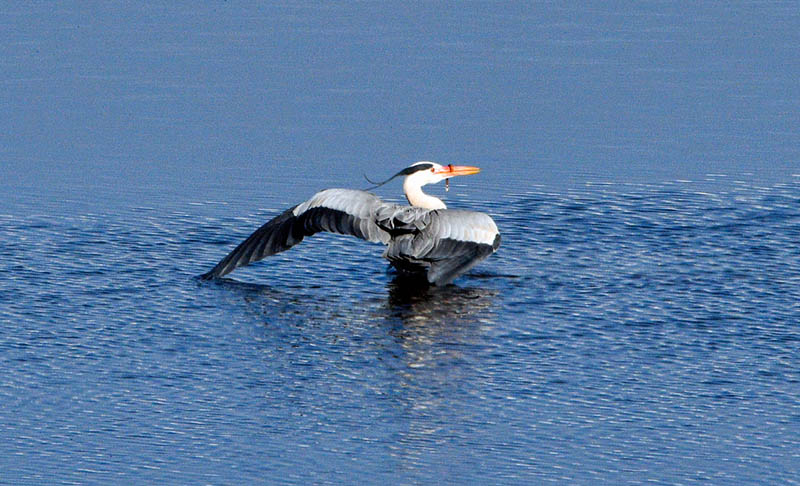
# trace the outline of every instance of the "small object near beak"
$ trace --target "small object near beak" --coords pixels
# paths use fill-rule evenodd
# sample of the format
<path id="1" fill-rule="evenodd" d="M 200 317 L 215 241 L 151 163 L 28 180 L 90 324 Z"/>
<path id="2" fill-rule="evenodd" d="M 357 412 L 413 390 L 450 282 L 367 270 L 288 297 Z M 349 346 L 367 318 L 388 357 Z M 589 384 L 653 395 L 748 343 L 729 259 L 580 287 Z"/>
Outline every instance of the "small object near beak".
<path id="1" fill-rule="evenodd" d="M 446 192 L 449 192 L 449 179 L 445 179 L 445 188 Z"/>

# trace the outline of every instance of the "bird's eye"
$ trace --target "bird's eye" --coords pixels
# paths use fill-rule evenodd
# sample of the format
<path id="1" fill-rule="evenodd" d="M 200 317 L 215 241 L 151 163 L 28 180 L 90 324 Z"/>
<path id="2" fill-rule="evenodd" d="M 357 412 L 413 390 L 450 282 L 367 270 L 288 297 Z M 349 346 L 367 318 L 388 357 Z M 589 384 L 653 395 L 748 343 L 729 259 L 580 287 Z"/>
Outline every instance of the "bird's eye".
<path id="1" fill-rule="evenodd" d="M 432 173 L 435 172 L 435 168 L 432 167 L 430 170 Z"/>

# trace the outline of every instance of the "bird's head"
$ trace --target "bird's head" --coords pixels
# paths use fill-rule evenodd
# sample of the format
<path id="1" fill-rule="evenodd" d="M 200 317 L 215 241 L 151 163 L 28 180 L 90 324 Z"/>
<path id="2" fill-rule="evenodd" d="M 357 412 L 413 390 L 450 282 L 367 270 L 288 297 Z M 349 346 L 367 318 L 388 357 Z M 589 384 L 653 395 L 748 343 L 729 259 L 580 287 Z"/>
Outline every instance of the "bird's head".
<path id="1" fill-rule="evenodd" d="M 419 187 L 430 184 L 434 184 L 455 176 L 468 175 L 476 174 L 480 172 L 480 168 L 471 166 L 445 165 L 427 161 L 421 161 L 413 164 L 394 175 L 388 179 L 380 183 L 376 183 L 366 179 L 377 186 L 382 185 L 399 176 L 405 176 L 406 180 L 404 184 Z"/>
<path id="2" fill-rule="evenodd" d="M 423 161 L 413 164 L 404 170 L 407 179 L 413 179 L 414 185 L 424 186 L 424 185 L 437 183 L 455 176 L 468 175 L 476 174 L 481 171 L 478 167 L 468 166 L 458 166 L 450 164 L 445 166 L 432 162 Z"/>
<path id="3" fill-rule="evenodd" d="M 455 176 L 475 174 L 480 172 L 480 168 L 469 166 L 457 166 L 450 164 L 446 166 L 426 161 L 421 161 L 407 167 L 385 181 L 376 184 L 367 178 L 368 181 L 376 185 L 370 189 L 376 188 L 399 176 L 405 176 L 403 187 L 406 197 L 412 206 L 430 209 L 446 209 L 444 202 L 436 197 L 425 194 L 420 188 L 425 185 L 437 183 Z"/>

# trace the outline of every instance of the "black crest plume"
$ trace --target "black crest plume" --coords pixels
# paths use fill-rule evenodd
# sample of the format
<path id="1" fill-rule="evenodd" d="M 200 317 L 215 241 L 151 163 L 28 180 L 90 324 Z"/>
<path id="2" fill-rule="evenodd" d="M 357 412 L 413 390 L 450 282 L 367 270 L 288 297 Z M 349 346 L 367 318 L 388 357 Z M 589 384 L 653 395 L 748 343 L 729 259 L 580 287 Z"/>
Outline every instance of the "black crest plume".
<path id="1" fill-rule="evenodd" d="M 374 186 L 364 189 L 367 190 L 371 190 L 379 187 L 400 176 L 406 176 L 422 170 L 427 170 L 433 167 L 433 164 L 429 163 L 422 163 L 420 164 L 412 165 L 400 171 L 394 175 L 380 183 L 370 180 L 364 173 L 364 178 L 371 184 Z"/>

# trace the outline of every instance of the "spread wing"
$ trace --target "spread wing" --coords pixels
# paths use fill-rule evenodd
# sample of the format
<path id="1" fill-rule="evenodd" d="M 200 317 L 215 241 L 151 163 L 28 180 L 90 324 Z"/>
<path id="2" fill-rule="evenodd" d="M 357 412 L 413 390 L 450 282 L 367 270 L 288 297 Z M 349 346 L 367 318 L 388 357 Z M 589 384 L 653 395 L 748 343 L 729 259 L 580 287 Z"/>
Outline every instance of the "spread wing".
<path id="1" fill-rule="evenodd" d="M 429 283 L 440 285 L 446 284 L 467 271 L 496 251 L 500 243 L 500 236 L 496 225 L 489 215 L 478 212 L 448 209 L 419 212 L 418 208 L 409 208 L 417 211 L 413 214 L 409 211 L 396 215 L 392 221 L 395 231 L 407 229 L 407 233 L 397 235 L 390 244 L 385 255 L 398 269 L 412 273 L 425 272 Z M 382 225 L 389 225 L 384 221 L 378 221 Z"/>
<path id="2" fill-rule="evenodd" d="M 205 280 L 222 277 L 235 269 L 288 249 L 302 241 L 306 237 L 321 231 L 350 235 L 372 242 L 389 243 L 390 235 L 375 223 L 375 216 L 379 210 L 392 206 L 385 203 L 376 196 L 364 191 L 344 189 L 328 189 L 315 194 L 311 199 L 288 210 L 266 223 L 258 229 L 217 264 L 213 269 L 202 276 Z"/>

